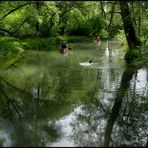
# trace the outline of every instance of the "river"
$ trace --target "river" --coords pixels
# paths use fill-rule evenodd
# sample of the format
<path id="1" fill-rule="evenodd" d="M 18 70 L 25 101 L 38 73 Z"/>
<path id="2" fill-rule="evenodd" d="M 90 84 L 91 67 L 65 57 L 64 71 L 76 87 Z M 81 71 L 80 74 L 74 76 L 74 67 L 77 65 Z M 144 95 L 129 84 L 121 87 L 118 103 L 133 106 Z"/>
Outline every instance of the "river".
<path id="1" fill-rule="evenodd" d="M 138 68 L 127 66 L 124 60 L 124 52 L 119 49 L 120 43 L 116 41 L 111 41 L 107 42 L 102 42 L 100 46 L 98 46 L 93 43 L 75 43 L 68 45 L 73 49 L 66 55 L 60 54 L 57 49 L 49 51 L 39 51 L 27 50 L 23 59 L 8 69 L 0 71 L 0 146 L 46 146 L 50 147 L 63 146 L 81 146 L 90 147 L 94 146 L 98 147 L 105 146 L 144 146 L 148 145 L 148 92 L 148 70 L 146 67 Z M 91 64 L 87 63 L 91 60 L 93 61 Z"/>

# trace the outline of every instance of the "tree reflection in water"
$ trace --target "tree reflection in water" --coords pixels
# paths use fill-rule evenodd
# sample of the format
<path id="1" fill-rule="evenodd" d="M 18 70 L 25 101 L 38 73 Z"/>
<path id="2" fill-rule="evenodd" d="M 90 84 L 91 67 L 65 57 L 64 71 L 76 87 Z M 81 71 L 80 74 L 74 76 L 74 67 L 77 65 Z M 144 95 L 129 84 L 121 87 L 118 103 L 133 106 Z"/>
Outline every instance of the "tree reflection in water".
<path id="1" fill-rule="evenodd" d="M 96 88 L 92 88 L 91 92 L 86 95 L 88 102 L 81 108 L 81 112 L 76 114 L 76 120 L 72 121 L 73 133 L 73 138 L 76 144 L 80 146 L 146 146 L 148 136 L 147 138 L 148 117 L 148 111 L 147 113 L 148 107 L 147 94 L 148 86 L 145 84 L 146 89 L 144 90 L 143 88 L 139 95 L 139 93 L 135 86 L 137 82 L 136 77 L 138 70 L 132 67 L 127 67 L 124 71 L 121 80 L 120 85 L 115 95 L 115 99 L 113 100 L 114 93 L 108 98 L 101 98 L 96 95 Z M 106 99 L 111 99 L 110 102 L 105 102 Z M 106 106 L 107 103 L 111 104 Z M 135 84 L 132 84 L 132 80 Z M 145 96 L 142 94 L 146 94 Z M 101 103 L 104 102 L 104 104 Z"/>
<path id="2" fill-rule="evenodd" d="M 31 60 L 32 65 L 31 68 L 27 67 L 27 73 L 25 67 L 18 69 L 20 70 L 11 69 L 2 74 L 0 78 L 0 102 L 1 106 L 0 111 L 0 117 L 7 123 L 6 126 L 9 131 L 5 132 L 8 136 L 3 140 L 4 137 L 2 137 L 1 145 L 12 146 L 44 146 L 51 145 L 55 141 L 62 136 L 60 125 L 56 124 L 56 120 L 61 117 L 68 113 L 72 110 L 74 102 L 78 100 L 74 97 L 78 95 L 80 96 L 84 93 L 78 93 L 79 88 L 84 84 L 83 80 L 82 71 L 74 71 L 71 67 L 67 68 L 69 63 L 66 61 L 58 60 L 60 61 L 51 65 L 47 65 L 42 70 L 40 67 L 41 62 L 39 57 L 37 57 L 38 61 L 38 64 L 34 66 Z M 59 66 L 55 69 L 56 64 Z M 78 83 L 74 81 L 80 81 Z M 6 142 L 10 140 L 12 142 Z M 91 83 L 92 81 L 88 82 Z"/>
<path id="3" fill-rule="evenodd" d="M 90 55 L 91 51 L 86 52 L 86 54 L 79 52 L 73 57 L 62 59 L 58 56 L 55 58 L 50 55 L 50 60 L 54 62 L 49 64 L 49 55 L 43 52 L 30 54 L 24 63 L 17 68 L 13 68 L 1 73 L 0 78 L 0 124 L 1 128 L 0 133 L 0 145 L 5 146 L 63 146 L 66 144 L 72 146 L 145 146 L 147 139 L 148 103 L 147 99 L 148 93 L 147 77 L 142 77 L 147 75 L 146 69 L 134 69 L 134 67 L 128 67 L 122 72 L 123 68 L 116 68 L 120 61 L 119 56 L 112 57 L 116 52 L 112 55 L 104 56 L 104 49 L 100 48 L 101 56 L 99 63 L 102 68 L 98 69 L 84 69 L 79 67 L 80 59 L 86 59 Z M 67 117 L 72 116 L 68 123 L 66 119 L 62 123 L 61 119 Z M 73 108 L 81 105 L 78 112 L 73 112 Z M 64 130 L 69 130 L 65 136 Z M 79 57 L 77 57 L 78 54 L 83 54 Z M 92 43 L 89 47 L 92 48 Z M 94 53 L 94 58 L 97 56 Z"/>

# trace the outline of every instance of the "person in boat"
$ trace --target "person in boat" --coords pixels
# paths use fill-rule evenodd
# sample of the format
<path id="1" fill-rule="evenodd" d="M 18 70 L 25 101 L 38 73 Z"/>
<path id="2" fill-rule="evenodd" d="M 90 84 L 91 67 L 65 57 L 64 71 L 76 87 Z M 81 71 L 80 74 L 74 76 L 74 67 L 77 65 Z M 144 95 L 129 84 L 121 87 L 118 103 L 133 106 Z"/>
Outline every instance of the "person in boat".
<path id="1" fill-rule="evenodd" d="M 98 35 L 95 39 L 95 44 L 96 42 L 99 46 L 101 42 L 101 41 L 99 36 Z"/>
<path id="2" fill-rule="evenodd" d="M 66 43 L 65 41 L 61 43 L 59 51 L 61 51 L 59 52 L 63 54 L 66 53 L 68 51 L 67 42 Z"/>
<path id="3" fill-rule="evenodd" d="M 67 50 L 72 50 L 72 48 L 68 48 L 67 41 L 66 43 L 65 41 L 61 43 L 60 48 L 60 53 L 65 54 L 67 52 L 69 51 Z"/>

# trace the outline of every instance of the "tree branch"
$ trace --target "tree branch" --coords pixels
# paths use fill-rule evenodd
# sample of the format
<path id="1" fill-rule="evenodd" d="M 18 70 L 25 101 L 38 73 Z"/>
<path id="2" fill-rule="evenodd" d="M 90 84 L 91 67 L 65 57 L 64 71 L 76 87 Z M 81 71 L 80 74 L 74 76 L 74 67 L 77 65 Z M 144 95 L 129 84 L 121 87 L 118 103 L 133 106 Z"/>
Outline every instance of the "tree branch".
<path id="1" fill-rule="evenodd" d="M 1 21 L 10 14 L 15 11 L 21 8 L 22 7 L 26 6 L 27 5 L 31 3 L 29 2 L 26 3 L 15 8 L 11 10 L 0 19 L 0 21 Z"/>
<path id="2" fill-rule="evenodd" d="M 8 33 L 13 36 L 16 37 L 16 35 L 12 32 L 10 32 L 10 31 L 6 29 L 0 28 L 0 32 L 1 31 Z"/>
<path id="3" fill-rule="evenodd" d="M 13 34 L 18 31 L 19 31 L 19 30 L 24 24 L 26 22 L 31 18 L 29 17 L 25 19 L 22 23 L 16 30 L 12 32 Z"/>

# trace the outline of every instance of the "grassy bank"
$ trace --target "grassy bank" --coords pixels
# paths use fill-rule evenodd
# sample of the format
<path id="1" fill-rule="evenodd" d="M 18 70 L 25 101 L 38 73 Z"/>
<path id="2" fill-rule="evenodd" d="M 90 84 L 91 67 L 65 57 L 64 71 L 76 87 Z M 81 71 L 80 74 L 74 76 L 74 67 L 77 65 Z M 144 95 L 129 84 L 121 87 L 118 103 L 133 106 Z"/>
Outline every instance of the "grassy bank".
<path id="1" fill-rule="evenodd" d="M 90 42 L 93 40 L 91 39 L 86 37 L 80 36 L 56 36 L 58 37 L 40 38 L 23 38 L 5 37 L 1 37 L 0 40 L 0 68 L 5 68 L 12 64 L 20 58 L 25 50 L 32 50 L 49 51 L 54 50 L 59 48 L 60 43 L 63 41 L 67 41 L 68 43 L 81 42 Z"/>
<path id="2" fill-rule="evenodd" d="M 114 40 L 119 40 L 121 42 L 121 46 L 119 50 L 123 50 L 126 54 L 125 55 L 125 60 L 127 55 L 129 59 L 129 62 L 127 59 L 128 64 L 135 66 L 141 67 L 145 66 L 148 67 L 148 49 L 147 51 L 148 47 L 148 41 L 145 40 L 145 37 L 144 39 L 142 35 L 141 40 L 143 44 L 143 45 L 135 50 L 136 51 L 132 50 L 133 51 L 129 50 L 125 35 L 123 30 L 119 30 L 121 31 L 114 37 Z M 130 54 L 130 58 L 129 56 Z M 131 62 L 130 60 L 131 58 Z"/>
<path id="3" fill-rule="evenodd" d="M 147 48 L 148 50 L 148 45 L 145 45 L 140 48 L 141 55 L 139 56 L 135 59 L 133 61 L 131 64 L 131 65 L 141 67 L 148 67 L 148 52 Z"/>
<path id="4" fill-rule="evenodd" d="M 28 50 L 33 50 L 48 51 L 58 49 L 59 46 L 61 42 L 65 40 L 66 41 L 69 43 L 86 42 L 92 42 L 92 40 L 93 39 L 82 36 L 56 36 L 58 37 L 40 38 L 20 38 L 20 39 L 12 37 L 1 37 L 0 40 L 0 67 L 4 67 L 4 65 L 11 65 L 14 61 L 19 59 L 23 52 L 23 51 Z M 147 45 L 140 47 L 141 55 L 133 61 L 132 64 L 137 65 L 148 65 L 148 49 L 147 51 L 148 46 Z M 122 31 L 120 35 L 119 33 L 118 36 L 114 39 L 119 39 L 121 42 L 121 48 L 120 50 L 127 52 L 127 44 L 125 39 L 125 35 L 124 37 Z"/>
<path id="5" fill-rule="evenodd" d="M 18 39 L 11 37 L 1 37 L 0 40 L 0 67 L 1 69 L 6 68 L 13 64 L 15 62 L 19 60 L 22 56 L 24 49 L 23 51 L 22 45 L 19 39 Z"/>
<path id="6" fill-rule="evenodd" d="M 23 46 L 22 47 L 22 48 L 28 50 L 26 49 L 39 50 L 45 50 L 49 51 L 55 49 L 53 50 L 57 49 L 62 41 L 67 41 L 68 43 L 83 42 L 91 42 L 92 40 L 90 38 L 77 36 L 57 36 L 57 37 L 41 38 L 31 38 L 21 39 L 21 42 Z"/>
<path id="7" fill-rule="evenodd" d="M 90 42 L 93 40 L 91 39 L 86 37 L 80 36 L 56 36 L 58 37 L 41 38 L 19 38 L 21 39 L 10 37 L 1 37 L 0 42 L 0 52 L 3 53 L 3 56 L 14 54 L 15 54 L 20 50 L 26 50 L 30 49 L 35 50 L 52 50 L 53 48 L 54 47 L 59 46 L 60 42 L 65 41 L 69 42 L 67 43 L 80 42 Z"/>

